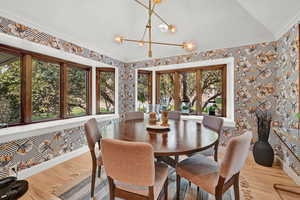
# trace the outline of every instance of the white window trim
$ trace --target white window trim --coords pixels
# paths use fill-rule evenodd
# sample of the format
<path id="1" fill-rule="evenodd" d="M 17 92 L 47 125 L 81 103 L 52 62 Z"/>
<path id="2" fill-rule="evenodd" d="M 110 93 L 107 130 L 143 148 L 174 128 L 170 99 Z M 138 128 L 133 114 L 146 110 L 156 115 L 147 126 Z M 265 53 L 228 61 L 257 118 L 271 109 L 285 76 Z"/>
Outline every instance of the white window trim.
<path id="1" fill-rule="evenodd" d="M 221 65 L 226 64 L 227 70 L 226 79 L 227 77 L 226 95 L 227 99 L 226 104 L 226 118 L 224 118 L 227 123 L 229 127 L 231 127 L 235 125 L 234 118 L 235 120 L 234 111 L 234 57 L 230 57 L 228 58 L 218 59 L 214 59 L 187 63 L 167 65 L 157 66 L 152 67 L 142 68 L 135 69 L 135 108 L 137 111 L 138 107 L 137 93 L 138 85 L 138 70 L 145 70 L 152 71 L 153 73 L 152 86 L 153 84 L 152 95 L 153 101 L 151 102 L 155 103 L 156 97 L 156 79 L 155 72 L 163 70 L 185 69 L 196 67 L 203 67 L 208 66 Z M 202 116 L 187 116 L 184 118 L 191 119 L 197 119 L 202 120 Z"/>

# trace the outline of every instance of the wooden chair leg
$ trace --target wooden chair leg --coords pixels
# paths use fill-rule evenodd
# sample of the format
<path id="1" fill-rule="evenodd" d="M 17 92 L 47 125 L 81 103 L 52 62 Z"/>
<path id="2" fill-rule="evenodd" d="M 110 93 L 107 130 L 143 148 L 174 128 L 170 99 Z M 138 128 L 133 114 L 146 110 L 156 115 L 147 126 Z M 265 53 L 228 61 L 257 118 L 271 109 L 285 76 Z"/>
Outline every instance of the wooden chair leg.
<path id="1" fill-rule="evenodd" d="M 176 193 L 176 199 L 179 200 L 180 196 L 180 190 L 181 178 L 178 174 L 176 177 L 176 188 L 177 186 Z"/>
<path id="2" fill-rule="evenodd" d="M 235 200 L 240 200 L 239 187 L 239 175 L 236 175 L 234 182 L 234 190 Z"/>
<path id="3" fill-rule="evenodd" d="M 106 178 L 108 178 L 109 186 L 109 192 L 110 200 L 114 200 L 115 196 L 114 191 L 115 190 L 114 187 L 115 187 L 114 184 L 113 179 L 109 177 Z"/>
<path id="4" fill-rule="evenodd" d="M 97 166 L 93 164 L 92 170 L 92 174 L 91 187 L 91 198 L 95 197 L 94 196 L 95 183 L 96 179 L 96 172 Z"/>
<path id="5" fill-rule="evenodd" d="M 102 177 L 101 176 L 101 166 L 98 166 L 98 178 Z"/>
<path id="6" fill-rule="evenodd" d="M 214 159 L 217 163 L 218 161 L 218 150 L 219 142 L 217 142 L 214 147 Z"/>
<path id="7" fill-rule="evenodd" d="M 218 194 L 215 195 L 215 200 L 222 200 L 222 193 L 220 193 Z"/>
<path id="8" fill-rule="evenodd" d="M 167 178 L 165 183 L 164 190 L 164 195 L 165 195 L 164 199 L 167 200 L 168 200 L 168 178 Z"/>

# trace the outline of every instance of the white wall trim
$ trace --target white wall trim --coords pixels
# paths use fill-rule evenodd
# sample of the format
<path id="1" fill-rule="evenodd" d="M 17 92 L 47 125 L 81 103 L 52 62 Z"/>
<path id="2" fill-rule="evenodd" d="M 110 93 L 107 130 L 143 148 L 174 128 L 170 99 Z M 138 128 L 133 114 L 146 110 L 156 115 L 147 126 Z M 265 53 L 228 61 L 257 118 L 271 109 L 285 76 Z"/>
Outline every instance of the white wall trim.
<path id="1" fill-rule="evenodd" d="M 164 65 L 160 66 L 156 66 L 144 68 L 139 68 L 135 70 L 135 101 L 137 102 L 137 73 L 138 69 L 148 70 L 155 71 L 164 70 L 179 69 L 197 67 L 202 67 L 209 66 L 226 64 L 227 68 L 227 92 L 226 96 L 227 96 L 226 114 L 226 118 L 233 122 L 234 122 L 235 117 L 234 116 L 234 67 L 234 57 L 228 57 L 230 58 L 215 59 L 193 62 L 178 64 Z M 152 81 L 156 82 L 155 76 Z M 156 88 L 153 88 L 154 92 Z M 137 103 L 136 104 L 137 107 Z"/>
<path id="2" fill-rule="evenodd" d="M 3 143 L 15 140 L 37 136 L 47 134 L 54 132 L 59 131 L 70 128 L 78 127 L 83 125 L 86 121 L 92 118 L 96 118 L 98 122 L 103 121 L 117 119 L 120 117 L 116 114 L 111 114 L 113 115 L 92 115 L 81 117 L 66 119 L 51 121 L 47 122 L 43 122 L 26 125 L 23 125 L 1 129 L 0 130 L 0 139 L 1 143 Z"/>
<path id="3" fill-rule="evenodd" d="M 280 30 L 275 33 L 275 39 L 278 40 L 286 33 L 295 25 L 300 23 L 300 11 L 290 20 L 289 21 L 286 25 L 280 28 Z"/>
<path id="4" fill-rule="evenodd" d="M 19 171 L 17 177 L 18 175 L 18 179 L 25 179 L 31 176 L 50 168 L 56 165 L 71 159 L 81 155 L 89 151 L 89 149 L 87 145 L 84 146 L 74 151 L 73 151 L 54 158 L 48 161 L 46 161 L 32 167 Z"/>

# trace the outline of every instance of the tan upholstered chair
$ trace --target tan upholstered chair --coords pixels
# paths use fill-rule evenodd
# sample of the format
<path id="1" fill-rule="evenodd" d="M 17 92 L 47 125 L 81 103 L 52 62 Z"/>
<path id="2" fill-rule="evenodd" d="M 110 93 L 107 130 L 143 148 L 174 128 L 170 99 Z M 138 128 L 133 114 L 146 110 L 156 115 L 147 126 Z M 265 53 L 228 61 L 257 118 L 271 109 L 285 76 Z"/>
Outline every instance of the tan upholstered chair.
<path id="1" fill-rule="evenodd" d="M 92 118 L 86 122 L 84 126 L 85 128 L 85 133 L 87 140 L 88 144 L 92 159 L 92 172 L 91 191 L 91 196 L 93 199 L 94 195 L 94 190 L 95 186 L 96 176 L 97 166 L 98 168 L 98 177 L 102 176 L 101 175 L 102 157 L 101 152 L 101 148 L 100 141 L 102 137 L 100 132 L 97 126 L 97 122 L 95 118 Z M 95 151 L 95 146 L 97 142 L 98 144 L 98 149 L 99 147 L 98 156 Z"/>
<path id="2" fill-rule="evenodd" d="M 135 142 L 131 142 L 109 139 L 104 139 L 101 141 L 104 167 L 109 181 L 110 196 L 110 200 L 112 200 L 116 197 L 124 199 L 131 199 L 152 200 L 160 198 L 163 193 L 162 190 L 164 187 L 165 200 L 167 200 L 168 178 L 168 168 L 165 164 L 159 163 L 154 163 L 154 155 L 152 146 L 150 144 Z"/>
<path id="3" fill-rule="evenodd" d="M 143 120 L 144 118 L 144 113 L 139 111 L 135 111 L 137 112 L 126 112 L 125 115 L 125 121 L 132 120 Z"/>
<path id="4" fill-rule="evenodd" d="M 242 135 L 235 137 L 230 140 L 228 145 L 226 149 L 225 155 L 220 165 L 216 162 L 200 154 L 197 154 L 191 157 L 184 160 L 178 164 L 176 169 L 177 175 L 177 198 L 179 197 L 180 187 L 180 176 L 190 181 L 207 192 L 216 196 L 216 200 L 222 200 L 223 193 L 227 191 L 232 185 L 234 186 L 235 200 L 239 200 L 239 174 L 241 169 L 244 165 L 249 153 L 252 136 L 252 132 L 248 131 Z"/>
<path id="5" fill-rule="evenodd" d="M 223 125 L 224 121 L 222 118 L 210 116 L 204 116 L 203 119 L 202 123 L 205 128 L 212 130 L 218 133 L 220 138 L 223 132 Z M 219 138 L 214 146 L 214 149 L 210 148 L 204 151 L 200 152 L 202 155 L 209 156 L 213 156 L 215 161 L 218 161 L 218 154 Z"/>
<path id="6" fill-rule="evenodd" d="M 168 117 L 169 119 L 179 121 L 181 118 L 181 113 L 178 111 L 171 111 L 168 113 Z"/>

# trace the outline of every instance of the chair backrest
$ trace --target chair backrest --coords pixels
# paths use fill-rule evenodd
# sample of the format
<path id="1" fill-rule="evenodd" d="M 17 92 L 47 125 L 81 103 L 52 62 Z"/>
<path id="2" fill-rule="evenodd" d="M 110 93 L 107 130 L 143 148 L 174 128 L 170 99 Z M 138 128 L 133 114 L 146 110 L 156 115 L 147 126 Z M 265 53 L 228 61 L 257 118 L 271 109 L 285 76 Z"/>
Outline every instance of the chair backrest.
<path id="1" fill-rule="evenodd" d="M 125 121 L 130 120 L 143 120 L 144 118 L 144 113 L 139 111 L 135 111 L 133 112 L 126 112 L 125 115 Z"/>
<path id="2" fill-rule="evenodd" d="M 181 118 L 181 113 L 178 111 L 170 111 L 168 114 L 168 119 L 177 120 L 178 122 Z"/>
<path id="3" fill-rule="evenodd" d="M 204 127 L 212 130 L 216 132 L 220 135 L 221 134 L 223 130 L 223 126 L 224 120 L 222 118 L 210 116 L 204 116 L 204 117 L 202 122 Z"/>
<path id="4" fill-rule="evenodd" d="M 89 120 L 84 124 L 85 129 L 85 133 L 87 140 L 90 151 L 94 150 L 96 142 L 97 143 L 99 144 L 99 150 L 100 148 L 100 141 L 102 137 L 97 125 L 97 122 L 95 118 L 93 118 Z"/>
<path id="5" fill-rule="evenodd" d="M 118 140 L 108 139 L 101 139 L 102 152 L 102 156 L 105 169 L 107 176 L 113 179 L 121 182 L 138 186 L 153 186 L 155 179 L 155 174 L 154 155 L 152 146 L 150 144 L 138 142 L 130 142 Z"/>
<path id="6" fill-rule="evenodd" d="M 245 133 L 239 136 L 231 138 L 226 148 L 225 155 L 222 162 L 221 161 L 220 172 L 220 176 L 228 180 L 234 175 L 238 173 L 241 170 L 245 163 L 248 156 L 250 150 L 250 146 L 252 138 L 252 132 L 250 131 L 246 131 Z"/>

